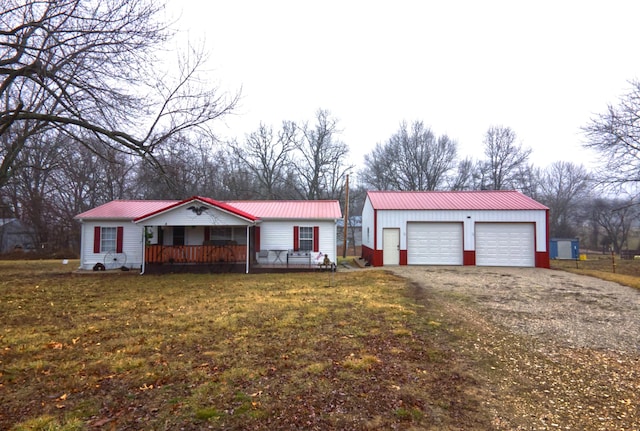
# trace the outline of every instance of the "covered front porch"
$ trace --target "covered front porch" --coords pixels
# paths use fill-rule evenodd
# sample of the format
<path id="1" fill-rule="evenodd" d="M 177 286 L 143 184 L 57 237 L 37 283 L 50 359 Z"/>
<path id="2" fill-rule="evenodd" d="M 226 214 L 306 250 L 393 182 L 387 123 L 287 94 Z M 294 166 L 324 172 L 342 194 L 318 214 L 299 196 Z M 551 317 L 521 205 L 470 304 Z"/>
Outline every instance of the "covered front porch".
<path id="1" fill-rule="evenodd" d="M 249 225 L 241 226 L 220 226 L 210 225 L 200 226 L 145 226 L 144 273 L 179 272 L 249 272 L 252 256 L 252 236 L 253 226 Z"/>
<path id="2" fill-rule="evenodd" d="M 182 272 L 205 273 L 240 273 L 297 272 L 332 269 L 317 260 L 315 254 L 310 252 L 295 252 L 287 250 L 264 250 L 253 254 L 251 245 L 240 245 L 231 243 L 214 245 L 212 244 L 175 246 L 154 244 L 145 246 L 145 273 L 169 273 Z"/>
<path id="3" fill-rule="evenodd" d="M 137 224 L 143 226 L 143 264 L 142 273 L 165 272 L 261 272 L 306 271 L 320 269 L 323 255 L 319 253 L 319 228 L 312 226 L 301 228 L 286 221 L 272 221 L 269 229 L 262 234 L 262 244 L 268 247 L 261 247 L 260 231 L 263 220 L 249 213 L 227 204 L 200 197 L 194 197 L 133 220 Z"/>

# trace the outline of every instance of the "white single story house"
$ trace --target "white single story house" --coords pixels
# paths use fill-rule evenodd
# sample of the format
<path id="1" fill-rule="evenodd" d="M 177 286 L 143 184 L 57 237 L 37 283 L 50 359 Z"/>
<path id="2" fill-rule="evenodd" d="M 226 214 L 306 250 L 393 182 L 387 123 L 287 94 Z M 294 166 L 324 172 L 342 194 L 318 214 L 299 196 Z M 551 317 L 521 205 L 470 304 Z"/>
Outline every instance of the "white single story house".
<path id="1" fill-rule="evenodd" d="M 549 246 L 548 208 L 517 191 L 467 191 L 437 192 L 368 191 L 362 213 L 362 257 L 374 266 L 399 265 L 453 265 L 534 267 L 549 268 Z"/>
<path id="2" fill-rule="evenodd" d="M 195 196 L 184 200 L 116 200 L 87 211 L 74 217 L 81 222 L 80 270 L 123 268 L 140 269 L 142 273 L 154 269 L 170 270 L 179 266 L 194 270 L 198 267 L 238 268 L 247 273 L 259 267 L 288 268 L 313 267 L 327 258 L 334 263 L 336 259 L 336 221 L 342 217 L 338 201 L 218 201 L 205 197 Z"/>

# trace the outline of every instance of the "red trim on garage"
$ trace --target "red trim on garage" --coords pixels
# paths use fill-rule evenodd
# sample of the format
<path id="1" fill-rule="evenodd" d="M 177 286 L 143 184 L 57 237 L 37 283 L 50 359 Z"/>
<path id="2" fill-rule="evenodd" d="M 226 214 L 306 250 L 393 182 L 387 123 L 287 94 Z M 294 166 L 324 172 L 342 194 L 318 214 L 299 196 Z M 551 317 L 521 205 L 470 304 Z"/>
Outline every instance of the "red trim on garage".
<path id="1" fill-rule="evenodd" d="M 549 251 L 550 237 L 549 214 L 548 208 L 545 212 L 546 217 L 545 218 L 546 229 L 545 230 L 545 252 L 537 252 L 537 235 L 534 235 L 536 243 L 535 262 L 535 266 L 541 268 L 550 268 L 550 255 Z M 538 227 L 534 225 L 534 230 Z"/>
<path id="2" fill-rule="evenodd" d="M 373 263 L 377 261 L 376 257 L 376 253 L 378 253 L 377 244 L 378 246 L 377 237 L 378 237 L 377 232 L 378 234 L 377 221 L 378 212 L 375 208 L 374 211 L 374 224 L 373 229 L 374 233 L 373 244 L 373 252 L 372 260 L 369 262 L 374 266 L 382 266 L 382 254 L 380 250 L 379 255 L 379 261 L 378 265 Z"/>
<path id="3" fill-rule="evenodd" d="M 383 265 L 383 254 L 382 250 L 374 250 L 368 247 L 363 245 L 362 248 L 362 257 L 369 262 L 371 266 L 378 267 Z"/>
<path id="4" fill-rule="evenodd" d="M 372 265 L 377 267 L 382 266 L 383 266 L 383 250 L 376 250 L 374 253 Z"/>
<path id="5" fill-rule="evenodd" d="M 407 265 L 408 259 L 407 254 L 407 250 L 400 250 L 399 253 L 399 265 Z"/>
<path id="6" fill-rule="evenodd" d="M 476 261 L 475 250 L 464 250 L 463 253 L 463 265 L 466 266 L 474 266 L 476 265 Z"/>
<path id="7" fill-rule="evenodd" d="M 548 251 L 544 252 L 536 252 L 535 255 L 535 266 L 538 268 L 550 268 L 550 255 Z"/>

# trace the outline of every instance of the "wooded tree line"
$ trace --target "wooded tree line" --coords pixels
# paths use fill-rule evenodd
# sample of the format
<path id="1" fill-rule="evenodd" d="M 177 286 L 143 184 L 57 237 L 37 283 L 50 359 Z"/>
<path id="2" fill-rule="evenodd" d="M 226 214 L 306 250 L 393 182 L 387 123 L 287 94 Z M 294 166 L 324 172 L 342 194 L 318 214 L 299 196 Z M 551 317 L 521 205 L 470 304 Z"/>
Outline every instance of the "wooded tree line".
<path id="1" fill-rule="evenodd" d="M 573 237 L 586 228 L 592 247 L 610 243 L 618 250 L 624 246 L 632 225 L 638 218 L 635 196 L 620 193 L 622 187 L 639 181 L 638 137 L 639 86 L 601 116 L 591 120 L 585 128 L 589 144 L 603 156 L 602 171 L 588 173 L 583 166 L 559 161 L 541 169 L 529 163 L 531 149 L 521 145 L 514 130 L 504 126 L 489 126 L 483 142 L 484 156 L 478 160 L 459 154 L 457 142 L 445 135 L 437 136 L 423 121 L 403 122 L 390 137 L 381 137 L 358 170 L 348 160 L 348 145 L 340 139 L 340 122 L 327 110 L 319 109 L 310 121 L 285 120 L 279 125 L 259 124 L 253 132 L 226 143 L 216 139 L 215 121 L 234 111 L 239 94 L 231 95 L 208 85 L 203 77 L 206 52 L 188 47 L 173 67 L 160 71 L 158 54 L 172 33 L 157 17 L 162 5 L 146 0 L 114 0 L 106 3 L 78 0 L 51 2 L 8 0 L 0 8 L 0 214 L 18 217 L 35 230 L 34 244 L 45 244 L 49 250 L 78 249 L 79 231 L 74 215 L 114 199 L 181 199 L 198 194 L 220 199 L 344 199 L 346 174 L 352 174 L 349 214 L 359 215 L 366 190 L 450 190 L 517 189 L 550 207 L 551 236 Z M 613 184 L 619 187 L 612 192 L 605 187 Z M 603 190 L 613 197 L 600 197 Z"/>

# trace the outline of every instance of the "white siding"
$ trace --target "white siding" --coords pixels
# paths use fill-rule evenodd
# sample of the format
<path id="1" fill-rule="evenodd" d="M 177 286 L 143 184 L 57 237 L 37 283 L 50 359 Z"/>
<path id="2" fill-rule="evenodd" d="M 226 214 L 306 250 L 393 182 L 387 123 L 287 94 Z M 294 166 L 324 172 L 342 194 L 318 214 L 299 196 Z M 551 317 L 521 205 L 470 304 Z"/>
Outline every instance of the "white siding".
<path id="1" fill-rule="evenodd" d="M 318 245 L 319 253 L 327 254 L 332 263 L 336 261 L 337 230 L 335 220 L 309 220 L 279 221 L 267 220 L 259 224 L 260 228 L 260 246 L 261 250 L 289 250 L 294 248 L 293 239 L 293 226 L 306 226 L 310 227 L 319 226 L 319 243 Z"/>
<path id="2" fill-rule="evenodd" d="M 212 225 L 227 226 L 248 225 L 252 223 L 236 216 L 214 208 L 210 207 L 199 216 L 187 208 L 193 205 L 200 206 L 199 202 L 190 202 L 179 207 L 174 208 L 168 211 L 146 219 L 138 223 L 150 226 L 201 226 Z"/>
<path id="3" fill-rule="evenodd" d="M 374 249 L 374 210 L 367 195 L 363 208 L 362 213 L 362 245 L 371 248 L 369 249 Z"/>
<path id="4" fill-rule="evenodd" d="M 383 228 L 399 227 L 401 231 L 401 249 L 406 250 L 407 246 L 406 226 L 408 222 L 460 222 L 464 224 L 463 233 L 464 250 L 475 250 L 475 234 L 474 227 L 476 222 L 535 222 L 536 252 L 547 252 L 546 229 L 546 212 L 542 210 L 475 210 L 471 211 L 457 210 L 377 210 L 377 225 L 378 235 L 375 249 L 382 250 L 382 232 Z M 365 213 L 363 209 L 363 244 L 365 244 Z M 367 206 L 365 202 L 365 210 Z"/>
<path id="5" fill-rule="evenodd" d="M 83 222 L 81 228 L 82 232 L 82 241 L 80 261 L 80 269 L 91 270 L 96 263 L 104 263 L 105 253 L 94 253 L 94 226 L 107 227 L 123 227 L 123 251 L 126 255 L 126 266 L 130 268 L 139 269 L 142 265 L 143 228 L 127 220 L 121 221 L 99 221 Z"/>

